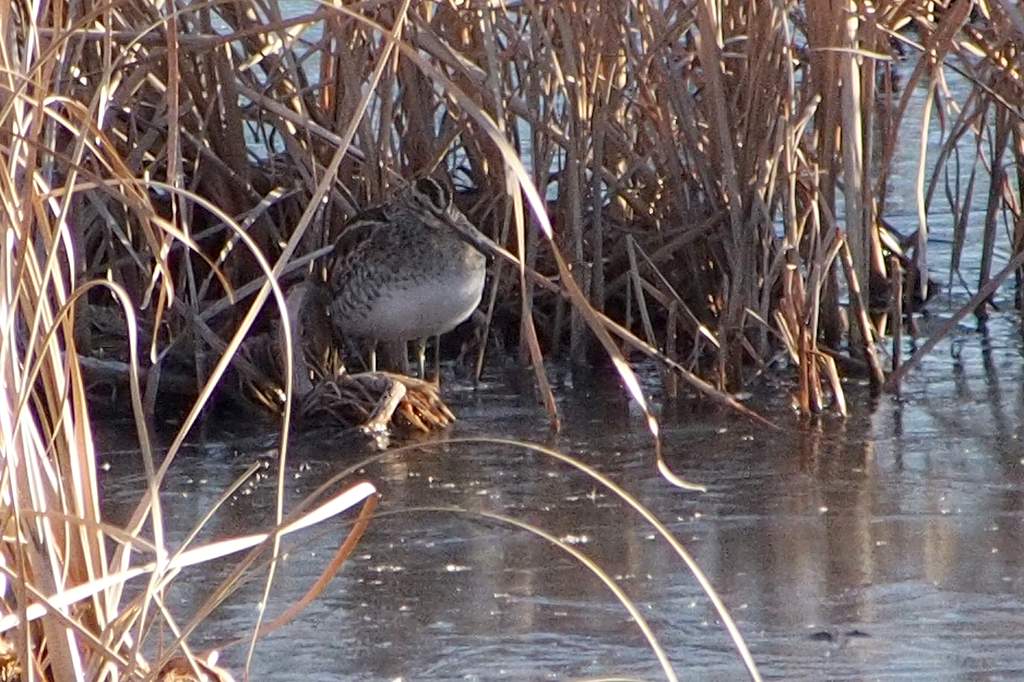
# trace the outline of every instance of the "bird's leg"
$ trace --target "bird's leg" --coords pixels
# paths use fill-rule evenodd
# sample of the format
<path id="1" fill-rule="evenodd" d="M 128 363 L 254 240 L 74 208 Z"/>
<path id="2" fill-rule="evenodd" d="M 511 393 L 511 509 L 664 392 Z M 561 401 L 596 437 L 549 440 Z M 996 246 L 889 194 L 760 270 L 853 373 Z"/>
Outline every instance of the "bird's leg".
<path id="1" fill-rule="evenodd" d="M 438 386 L 440 386 L 440 334 L 434 337 L 435 341 L 434 352 L 434 383 Z"/>
<path id="2" fill-rule="evenodd" d="M 410 375 L 410 370 L 408 358 L 408 340 L 403 340 L 398 343 L 399 359 L 399 366 L 402 374 L 408 376 Z"/>
<path id="3" fill-rule="evenodd" d="M 381 371 L 401 373 L 409 376 L 408 347 L 408 340 L 390 340 L 383 343 L 380 362 L 377 364 Z"/>
<path id="4" fill-rule="evenodd" d="M 370 372 L 377 372 L 377 360 L 376 356 L 377 340 L 370 341 Z"/>
<path id="5" fill-rule="evenodd" d="M 426 361 L 425 363 L 426 355 L 426 348 L 428 340 L 428 337 L 422 337 L 416 340 L 417 346 L 417 355 L 419 378 L 426 381 Z"/>

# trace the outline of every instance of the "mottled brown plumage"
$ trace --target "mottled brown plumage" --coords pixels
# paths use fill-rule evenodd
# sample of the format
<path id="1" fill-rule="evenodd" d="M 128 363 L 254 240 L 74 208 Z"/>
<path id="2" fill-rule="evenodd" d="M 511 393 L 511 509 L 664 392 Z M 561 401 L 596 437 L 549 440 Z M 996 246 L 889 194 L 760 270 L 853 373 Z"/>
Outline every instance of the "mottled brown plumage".
<path id="1" fill-rule="evenodd" d="M 335 329 L 347 338 L 363 339 L 371 342 L 400 343 L 404 350 L 406 341 L 442 334 L 452 329 L 472 314 L 480 302 L 485 276 L 486 259 L 476 245 L 485 239 L 453 203 L 450 192 L 434 180 L 425 177 L 404 189 L 392 201 L 356 216 L 343 230 L 336 243 L 333 261 L 328 268 L 331 299 L 329 314 Z"/>

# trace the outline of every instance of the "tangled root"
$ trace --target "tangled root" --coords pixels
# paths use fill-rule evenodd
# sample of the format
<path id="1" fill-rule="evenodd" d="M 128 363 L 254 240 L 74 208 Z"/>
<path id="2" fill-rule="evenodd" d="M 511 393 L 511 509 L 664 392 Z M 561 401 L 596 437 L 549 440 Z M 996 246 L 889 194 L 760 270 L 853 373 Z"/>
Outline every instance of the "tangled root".
<path id="1" fill-rule="evenodd" d="M 318 382 L 299 402 L 299 416 L 304 423 L 314 424 L 318 427 L 334 425 L 344 428 L 361 428 L 372 433 L 380 433 L 394 426 L 401 430 L 427 432 L 445 427 L 455 420 L 454 415 L 441 399 L 435 384 L 407 376 L 385 372 L 367 372 L 356 374 L 344 374 Z"/>

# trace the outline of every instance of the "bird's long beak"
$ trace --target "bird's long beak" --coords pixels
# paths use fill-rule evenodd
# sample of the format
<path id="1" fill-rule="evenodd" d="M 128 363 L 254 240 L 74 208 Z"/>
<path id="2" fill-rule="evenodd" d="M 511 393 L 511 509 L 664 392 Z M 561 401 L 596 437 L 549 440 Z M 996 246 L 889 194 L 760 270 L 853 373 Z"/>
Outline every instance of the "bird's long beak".
<path id="1" fill-rule="evenodd" d="M 458 218 L 452 221 L 452 226 L 461 239 L 478 250 L 484 255 L 493 258 L 502 256 L 506 254 L 512 256 L 490 238 L 481 232 L 464 216 L 460 215 Z"/>
<path id="2" fill-rule="evenodd" d="M 485 256 L 489 258 L 502 259 L 517 267 L 521 264 L 517 257 L 481 232 L 464 216 L 464 215 L 460 215 L 447 222 L 455 231 L 459 238 L 475 248 Z"/>

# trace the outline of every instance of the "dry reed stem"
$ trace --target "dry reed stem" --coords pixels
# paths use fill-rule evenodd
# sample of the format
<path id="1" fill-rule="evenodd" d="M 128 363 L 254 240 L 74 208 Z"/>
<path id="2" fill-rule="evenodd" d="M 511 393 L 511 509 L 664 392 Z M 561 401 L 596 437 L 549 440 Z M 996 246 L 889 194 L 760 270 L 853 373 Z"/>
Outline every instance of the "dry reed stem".
<path id="1" fill-rule="evenodd" d="M 871 370 L 870 378 L 873 386 L 877 388 L 882 386 L 885 380 L 885 375 L 876 351 L 876 341 L 874 337 L 874 329 L 870 322 L 867 309 L 853 262 L 851 251 L 846 241 L 842 239 L 841 255 L 850 293 L 853 311 L 858 326 L 862 352 Z"/>
<path id="2" fill-rule="evenodd" d="M 892 374 L 896 375 L 899 371 L 902 363 L 902 352 L 904 317 L 902 268 L 899 259 L 893 255 L 890 260 L 890 268 L 895 280 L 891 302 L 890 323 L 892 327 Z M 894 392 L 899 393 L 900 389 L 899 378 L 893 380 L 891 387 Z"/>

